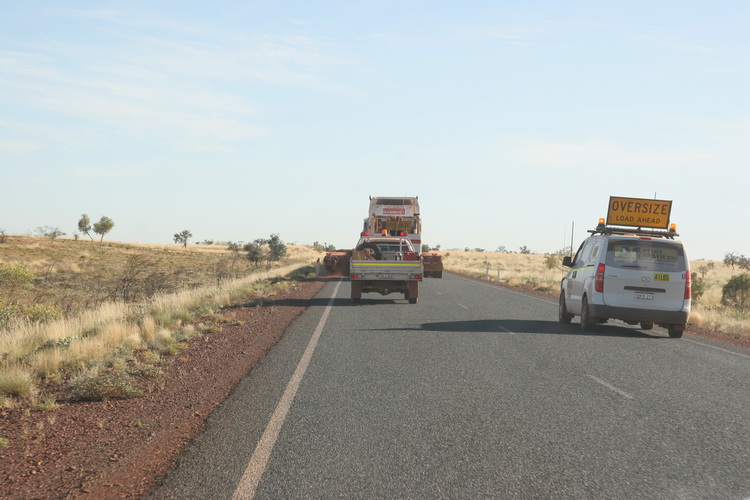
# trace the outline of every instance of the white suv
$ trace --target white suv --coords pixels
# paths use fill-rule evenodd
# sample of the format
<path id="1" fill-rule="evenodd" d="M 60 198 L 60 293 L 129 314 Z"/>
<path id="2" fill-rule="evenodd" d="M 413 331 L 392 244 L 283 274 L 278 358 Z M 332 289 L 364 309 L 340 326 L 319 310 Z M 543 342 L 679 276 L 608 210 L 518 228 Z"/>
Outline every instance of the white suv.
<path id="1" fill-rule="evenodd" d="M 656 231 L 632 231 L 608 227 L 600 224 L 580 246 L 574 258 L 565 257 L 562 264 L 572 269 L 562 281 L 559 302 L 559 322 L 568 324 L 576 314 L 581 317 L 582 330 L 591 330 L 596 323 L 602 323 L 611 318 L 622 320 L 631 325 L 639 324 L 643 330 L 650 330 L 656 324 L 667 328 L 670 338 L 680 338 L 686 326 L 691 306 L 691 278 L 688 258 L 681 241 L 675 240 L 676 233 Z"/>

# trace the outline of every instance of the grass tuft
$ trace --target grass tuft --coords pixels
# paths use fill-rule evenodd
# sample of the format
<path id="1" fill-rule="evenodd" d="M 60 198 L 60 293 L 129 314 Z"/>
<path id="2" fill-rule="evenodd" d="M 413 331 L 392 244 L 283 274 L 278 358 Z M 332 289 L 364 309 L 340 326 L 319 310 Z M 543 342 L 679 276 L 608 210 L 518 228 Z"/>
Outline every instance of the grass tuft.
<path id="1" fill-rule="evenodd" d="M 0 372 L 0 396 L 7 397 L 18 398 L 31 395 L 35 389 L 30 373 L 19 370 L 8 371 Z"/>
<path id="2" fill-rule="evenodd" d="M 125 372 L 113 372 L 90 376 L 81 376 L 73 380 L 66 389 L 71 400 L 76 401 L 100 401 L 112 399 L 126 399 L 143 396 L 144 392 L 140 387 L 136 379 Z"/>

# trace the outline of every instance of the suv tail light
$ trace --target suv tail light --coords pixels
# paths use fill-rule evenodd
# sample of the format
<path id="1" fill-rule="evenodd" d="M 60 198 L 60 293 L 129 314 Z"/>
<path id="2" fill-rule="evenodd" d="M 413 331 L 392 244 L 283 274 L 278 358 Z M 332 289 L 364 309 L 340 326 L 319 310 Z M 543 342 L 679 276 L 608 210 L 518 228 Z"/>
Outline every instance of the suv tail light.
<path id="1" fill-rule="evenodd" d="M 605 264 L 601 263 L 597 267 L 595 275 L 595 292 L 603 292 L 604 284 Z"/>
<path id="2" fill-rule="evenodd" d="M 684 299 L 686 300 L 691 298 L 692 280 L 691 272 L 687 271 L 685 274 L 686 277 L 684 295 Z"/>

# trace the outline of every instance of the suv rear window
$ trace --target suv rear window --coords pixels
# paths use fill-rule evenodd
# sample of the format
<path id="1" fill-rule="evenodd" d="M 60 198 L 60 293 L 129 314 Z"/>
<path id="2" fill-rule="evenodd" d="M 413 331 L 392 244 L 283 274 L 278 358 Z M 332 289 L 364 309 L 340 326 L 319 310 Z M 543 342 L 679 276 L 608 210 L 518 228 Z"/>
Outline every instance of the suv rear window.
<path id="1" fill-rule="evenodd" d="M 685 271 L 687 267 L 683 248 L 680 244 L 657 240 L 627 239 L 611 239 L 608 248 L 606 262 L 608 266 L 626 269 L 639 269 L 653 271 L 674 272 Z"/>

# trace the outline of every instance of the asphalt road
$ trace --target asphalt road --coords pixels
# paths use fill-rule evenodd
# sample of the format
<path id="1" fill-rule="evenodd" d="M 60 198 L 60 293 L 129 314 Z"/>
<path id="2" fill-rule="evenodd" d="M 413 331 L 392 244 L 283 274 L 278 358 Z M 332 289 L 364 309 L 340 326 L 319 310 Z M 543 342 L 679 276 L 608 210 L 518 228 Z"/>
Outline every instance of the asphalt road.
<path id="1" fill-rule="evenodd" d="M 570 326 L 556 323 L 557 302 L 449 275 L 441 279 L 428 279 L 421 284 L 419 304 L 411 305 L 396 295 L 365 294 L 360 305 L 350 304 L 348 281 L 332 282 L 209 420 L 207 429 L 184 454 L 152 498 L 306 498 L 416 498 L 736 499 L 750 499 L 750 352 L 692 336 L 672 340 L 659 327 L 647 333 L 618 322 L 602 325 L 597 333 L 583 333 L 576 319 Z"/>

